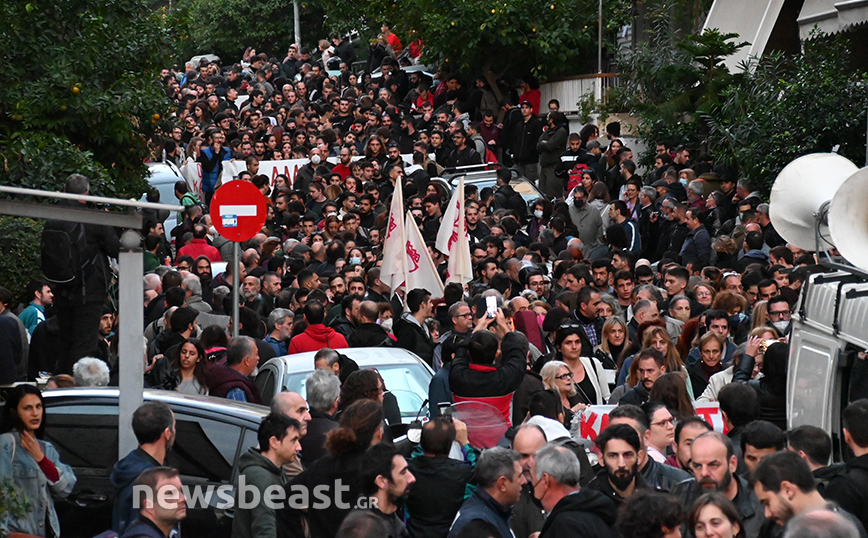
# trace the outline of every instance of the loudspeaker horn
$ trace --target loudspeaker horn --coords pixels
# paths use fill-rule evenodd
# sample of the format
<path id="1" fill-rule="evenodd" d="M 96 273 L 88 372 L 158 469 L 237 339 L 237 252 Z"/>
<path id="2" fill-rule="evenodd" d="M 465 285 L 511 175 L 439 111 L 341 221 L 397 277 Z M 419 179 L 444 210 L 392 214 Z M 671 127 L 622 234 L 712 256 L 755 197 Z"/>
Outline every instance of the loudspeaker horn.
<path id="1" fill-rule="evenodd" d="M 840 253 L 846 260 L 856 267 L 868 272 L 868 210 L 868 168 L 862 168 L 845 180 L 833 197 L 829 208 L 828 217 L 829 228 L 833 242 Z"/>
<path id="2" fill-rule="evenodd" d="M 844 157 L 833 153 L 815 153 L 799 157 L 786 166 L 777 177 L 772 188 L 770 198 L 770 218 L 775 229 L 787 242 L 805 250 L 812 251 L 817 249 L 816 234 L 819 226 L 820 237 L 826 239 L 825 249 L 834 246 L 829 241 L 829 231 L 827 223 L 817 216 L 822 206 L 831 200 L 845 181 L 859 170 L 857 166 Z"/>

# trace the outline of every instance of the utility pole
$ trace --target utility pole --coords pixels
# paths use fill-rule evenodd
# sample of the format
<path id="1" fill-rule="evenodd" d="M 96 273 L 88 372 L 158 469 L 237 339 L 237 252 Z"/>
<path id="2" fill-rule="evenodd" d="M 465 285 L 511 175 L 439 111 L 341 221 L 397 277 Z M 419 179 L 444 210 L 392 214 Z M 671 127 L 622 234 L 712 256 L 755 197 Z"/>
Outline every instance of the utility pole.
<path id="1" fill-rule="evenodd" d="M 301 48 L 300 23 L 300 14 L 299 9 L 298 0 L 293 0 L 294 22 L 294 40 L 297 47 Z"/>

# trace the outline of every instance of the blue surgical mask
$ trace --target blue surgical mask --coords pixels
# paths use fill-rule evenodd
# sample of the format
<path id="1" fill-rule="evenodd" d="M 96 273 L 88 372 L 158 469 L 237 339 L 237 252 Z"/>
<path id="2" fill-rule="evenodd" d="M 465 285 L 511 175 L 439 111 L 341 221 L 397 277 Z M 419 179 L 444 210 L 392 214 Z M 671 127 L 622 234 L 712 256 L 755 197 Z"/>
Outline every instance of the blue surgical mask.
<path id="1" fill-rule="evenodd" d="M 537 210 L 533 212 L 534 216 L 534 217 L 538 219 L 542 219 L 544 214 L 542 210 Z"/>
<path id="2" fill-rule="evenodd" d="M 351 265 L 359 265 L 363 262 L 362 261 L 360 257 L 351 257 L 349 261 Z"/>
<path id="3" fill-rule="evenodd" d="M 685 187 L 687 187 L 687 179 L 683 178 L 682 178 L 679 180 L 681 184 Z"/>

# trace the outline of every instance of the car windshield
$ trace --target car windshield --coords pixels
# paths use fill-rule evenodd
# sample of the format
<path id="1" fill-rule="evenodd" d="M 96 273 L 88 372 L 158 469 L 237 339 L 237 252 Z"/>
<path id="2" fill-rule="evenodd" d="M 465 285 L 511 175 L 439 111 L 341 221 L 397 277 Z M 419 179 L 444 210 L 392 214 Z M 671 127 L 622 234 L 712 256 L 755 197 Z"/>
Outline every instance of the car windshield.
<path id="1" fill-rule="evenodd" d="M 412 419 L 416 417 L 426 398 L 431 377 L 430 372 L 423 366 L 419 364 L 392 364 L 388 365 L 373 365 L 365 367 L 376 369 L 383 378 L 387 391 L 396 397 L 403 419 Z M 284 390 L 298 393 L 307 398 L 305 383 L 310 371 L 288 373 L 284 378 Z"/>

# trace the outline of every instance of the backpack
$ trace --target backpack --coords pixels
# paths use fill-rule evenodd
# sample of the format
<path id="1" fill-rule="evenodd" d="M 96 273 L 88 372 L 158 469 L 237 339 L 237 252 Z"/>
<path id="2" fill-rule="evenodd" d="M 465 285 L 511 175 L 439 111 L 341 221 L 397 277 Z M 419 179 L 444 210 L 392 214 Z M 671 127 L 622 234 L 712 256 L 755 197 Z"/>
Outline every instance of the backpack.
<path id="1" fill-rule="evenodd" d="M 493 163 L 497 163 L 498 161 L 497 157 L 493 150 L 488 146 L 486 144 L 484 157 L 483 164 Z"/>
<path id="2" fill-rule="evenodd" d="M 71 287 L 83 284 L 85 268 L 90 264 L 87 255 L 87 243 L 83 223 L 52 220 L 46 222 L 41 237 L 40 245 L 41 249 L 41 268 L 45 277 L 50 283 L 65 287 Z"/>
<path id="3" fill-rule="evenodd" d="M 584 172 L 589 169 L 588 164 L 584 163 L 577 163 L 573 168 L 568 171 L 568 179 L 566 192 L 570 193 L 577 186 L 581 183 L 582 176 Z"/>

